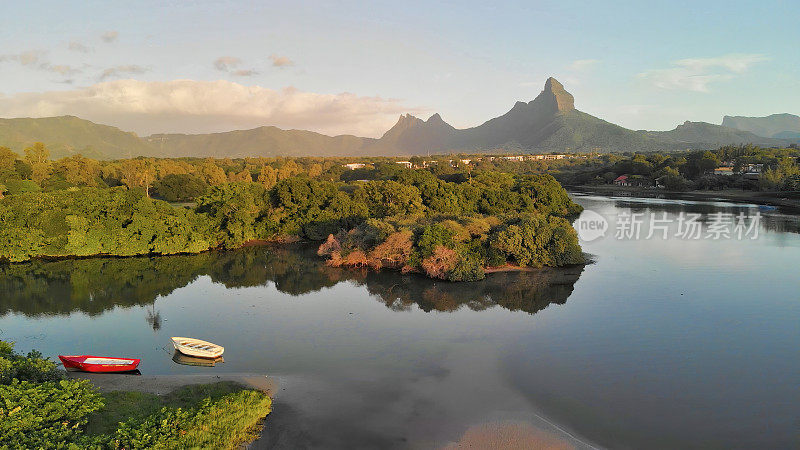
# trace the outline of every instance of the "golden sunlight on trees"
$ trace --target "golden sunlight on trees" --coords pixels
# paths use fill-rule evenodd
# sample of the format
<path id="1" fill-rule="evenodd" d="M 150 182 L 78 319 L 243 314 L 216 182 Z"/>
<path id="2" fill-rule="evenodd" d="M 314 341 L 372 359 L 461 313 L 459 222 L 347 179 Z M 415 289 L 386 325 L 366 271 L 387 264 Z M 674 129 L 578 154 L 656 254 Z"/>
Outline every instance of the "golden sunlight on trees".
<path id="1" fill-rule="evenodd" d="M 261 168 L 257 181 L 265 187 L 270 188 L 277 183 L 277 171 L 270 166 L 266 165 Z"/>
<path id="2" fill-rule="evenodd" d="M 0 176 L 3 179 L 7 178 L 13 174 L 15 170 L 15 166 L 18 155 L 9 148 L 8 147 L 0 146 Z"/>
<path id="3" fill-rule="evenodd" d="M 31 168 L 32 172 L 31 177 L 33 181 L 40 183 L 51 175 L 52 164 L 50 160 L 49 161 L 50 152 L 42 142 L 36 142 L 30 147 L 24 148 L 24 160 Z"/>
<path id="4" fill-rule="evenodd" d="M 119 165 L 122 184 L 123 183 L 130 188 L 138 187 L 145 190 L 147 197 L 150 197 L 150 189 L 155 177 L 154 169 L 152 161 L 145 159 L 122 160 Z"/>
<path id="5" fill-rule="evenodd" d="M 66 182 L 77 185 L 94 186 L 98 186 L 98 179 L 101 173 L 100 164 L 95 160 L 86 158 L 80 155 L 75 155 L 54 162 L 54 173 L 61 176 Z"/>

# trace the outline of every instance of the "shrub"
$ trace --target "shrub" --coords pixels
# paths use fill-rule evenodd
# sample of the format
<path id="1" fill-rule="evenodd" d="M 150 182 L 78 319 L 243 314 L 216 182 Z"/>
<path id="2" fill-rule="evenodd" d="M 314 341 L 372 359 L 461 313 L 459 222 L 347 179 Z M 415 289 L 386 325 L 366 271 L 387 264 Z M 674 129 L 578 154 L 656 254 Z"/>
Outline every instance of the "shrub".
<path id="1" fill-rule="evenodd" d="M 15 379 L 35 382 L 56 381 L 63 378 L 63 372 L 58 369 L 56 364 L 48 359 L 43 358 L 40 352 L 34 350 L 25 355 L 16 354 L 13 349 L 14 344 L 10 342 L 0 341 L 0 384 L 8 384 Z"/>
<path id="2" fill-rule="evenodd" d="M 200 177 L 188 174 L 169 174 L 164 177 L 153 185 L 155 193 L 164 200 L 172 202 L 193 200 L 198 197 L 202 196 L 208 188 L 208 184 Z"/>

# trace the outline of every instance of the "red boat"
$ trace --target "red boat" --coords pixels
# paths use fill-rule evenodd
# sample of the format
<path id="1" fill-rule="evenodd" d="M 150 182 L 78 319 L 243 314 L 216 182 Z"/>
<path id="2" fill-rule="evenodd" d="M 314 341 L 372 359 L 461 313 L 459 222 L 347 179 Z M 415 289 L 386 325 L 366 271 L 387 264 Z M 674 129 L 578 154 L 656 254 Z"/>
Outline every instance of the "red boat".
<path id="1" fill-rule="evenodd" d="M 140 359 L 101 357 L 89 355 L 58 355 L 66 369 L 76 369 L 88 372 L 122 372 L 135 371 L 140 362 Z"/>

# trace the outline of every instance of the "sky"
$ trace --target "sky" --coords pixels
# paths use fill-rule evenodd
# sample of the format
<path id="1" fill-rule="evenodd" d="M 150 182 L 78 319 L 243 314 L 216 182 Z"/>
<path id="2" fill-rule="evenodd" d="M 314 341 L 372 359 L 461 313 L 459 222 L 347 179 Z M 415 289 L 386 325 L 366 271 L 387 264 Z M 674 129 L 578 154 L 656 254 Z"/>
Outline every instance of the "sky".
<path id="1" fill-rule="evenodd" d="M 517 100 L 529 101 L 539 94 L 548 76 L 555 76 L 575 98 L 575 108 L 632 129 L 668 130 L 687 120 L 720 123 L 724 115 L 762 116 L 775 113 L 800 113 L 800 26 L 800 3 L 789 1 L 678 1 L 666 2 L 616 1 L 424 2 L 410 1 L 326 2 L 164 1 L 0 2 L 0 117 L 39 117 L 70 114 L 144 135 L 163 132 L 215 132 L 269 125 L 338 134 L 379 137 L 405 112 L 426 118 L 436 112 L 456 128 L 472 127 L 508 111 Z"/>

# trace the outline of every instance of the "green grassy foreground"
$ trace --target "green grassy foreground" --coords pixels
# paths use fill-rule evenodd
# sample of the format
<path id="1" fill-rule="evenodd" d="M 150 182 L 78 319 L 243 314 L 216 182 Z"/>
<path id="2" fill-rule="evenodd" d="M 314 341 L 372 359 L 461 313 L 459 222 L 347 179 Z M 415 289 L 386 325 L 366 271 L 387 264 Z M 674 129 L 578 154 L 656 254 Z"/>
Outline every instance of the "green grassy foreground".
<path id="1" fill-rule="evenodd" d="M 87 380 L 68 380 L 57 366 L 37 352 L 21 355 L 14 352 L 12 343 L 0 342 L 0 448 L 68 448 L 129 449 L 152 448 L 166 449 L 191 448 L 235 448 L 258 437 L 261 420 L 271 412 L 271 400 L 267 394 L 230 382 L 186 386 L 163 396 L 137 392 L 115 392 L 100 394 Z"/>

